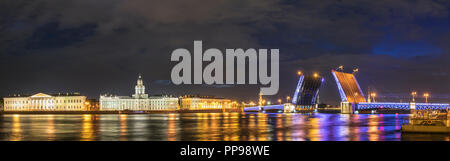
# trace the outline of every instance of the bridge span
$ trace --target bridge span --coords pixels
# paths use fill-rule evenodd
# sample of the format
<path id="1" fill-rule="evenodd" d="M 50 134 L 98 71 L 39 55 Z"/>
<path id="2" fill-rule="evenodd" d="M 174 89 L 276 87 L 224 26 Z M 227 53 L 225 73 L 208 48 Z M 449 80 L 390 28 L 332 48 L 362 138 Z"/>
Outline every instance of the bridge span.
<path id="1" fill-rule="evenodd" d="M 341 113 L 355 113 L 355 111 L 364 110 L 390 109 L 399 110 L 446 110 L 449 106 L 449 104 L 435 103 L 421 103 L 411 102 L 407 103 L 385 102 L 369 102 L 364 98 L 364 94 L 361 89 L 353 73 L 345 73 L 341 71 L 332 70 L 332 74 L 335 79 L 341 99 L 340 108 L 341 106 Z"/>
<path id="2" fill-rule="evenodd" d="M 449 104 L 433 103 L 416 103 L 412 102 L 408 103 L 404 103 L 386 102 L 374 102 L 370 103 L 364 102 L 366 103 L 358 103 L 355 110 L 369 110 L 386 109 L 405 110 L 429 110 L 427 109 L 436 110 L 446 110 L 449 106 Z"/>
<path id="3" fill-rule="evenodd" d="M 242 110 L 245 112 L 285 112 L 290 112 L 303 111 L 312 110 L 316 109 L 318 104 L 319 98 L 319 91 L 321 87 L 324 82 L 324 78 L 319 75 L 320 74 L 315 73 L 311 75 L 305 75 L 300 72 L 299 74 L 299 80 L 295 89 L 294 94 L 292 98 L 292 103 L 288 103 L 275 105 L 263 105 L 261 95 L 260 96 L 259 106 L 251 107 L 246 107 Z"/>
<path id="4" fill-rule="evenodd" d="M 295 109 L 294 108 L 291 104 L 280 104 L 276 105 L 260 106 L 251 107 L 247 107 L 242 110 L 245 112 L 294 112 Z"/>
<path id="5" fill-rule="evenodd" d="M 332 70 L 331 73 L 335 79 L 341 100 L 340 106 L 341 110 L 341 113 L 346 113 L 351 114 L 357 111 L 368 110 L 390 109 L 397 110 L 445 110 L 449 108 L 450 104 L 438 103 L 418 103 L 413 101 L 405 103 L 389 102 L 370 102 L 370 98 L 366 99 L 362 90 L 354 74 L 355 73 L 345 73 L 341 70 Z M 302 74 L 299 75 L 299 80 L 293 95 L 292 103 L 264 106 L 261 102 L 261 95 L 259 106 L 251 107 L 247 107 L 242 110 L 245 112 L 296 112 L 300 111 L 313 110 L 318 108 L 317 106 L 319 99 L 319 90 L 324 81 L 322 77 L 315 73 L 313 76 L 306 76 Z"/>

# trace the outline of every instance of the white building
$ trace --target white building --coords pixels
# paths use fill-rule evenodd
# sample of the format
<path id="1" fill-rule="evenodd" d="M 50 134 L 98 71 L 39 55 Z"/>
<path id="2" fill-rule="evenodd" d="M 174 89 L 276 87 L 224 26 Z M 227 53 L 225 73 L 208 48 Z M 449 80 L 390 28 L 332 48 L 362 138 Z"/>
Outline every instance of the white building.
<path id="1" fill-rule="evenodd" d="M 174 97 L 166 96 L 159 96 L 149 97 L 145 92 L 145 86 L 143 85 L 143 81 L 141 75 L 139 75 L 135 89 L 135 94 L 132 95 L 132 97 L 128 96 L 118 96 L 106 95 L 100 96 L 100 111 L 120 111 L 124 110 L 143 111 L 158 111 L 177 110 L 179 105 L 178 102 L 178 98 Z"/>
<path id="2" fill-rule="evenodd" d="M 4 97 L 4 111 L 85 111 L 86 109 L 85 103 L 86 99 L 86 96 L 82 96 L 77 93 L 73 94 L 69 94 L 63 95 L 60 94 L 56 95 L 50 95 L 42 93 L 40 93 L 27 97 L 16 96 L 12 97 Z"/>
<path id="3" fill-rule="evenodd" d="M 150 106 L 150 110 L 175 110 L 179 109 L 179 100 L 177 97 L 165 96 L 153 96 L 149 98 Z"/>

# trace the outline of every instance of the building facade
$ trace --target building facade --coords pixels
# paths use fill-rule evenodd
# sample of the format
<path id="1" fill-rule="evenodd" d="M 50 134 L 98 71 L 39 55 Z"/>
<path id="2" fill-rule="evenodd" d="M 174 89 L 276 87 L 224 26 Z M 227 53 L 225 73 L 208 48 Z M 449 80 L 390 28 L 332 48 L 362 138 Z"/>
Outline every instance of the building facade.
<path id="1" fill-rule="evenodd" d="M 103 95 L 105 96 L 100 96 L 100 110 L 103 111 L 114 111 L 133 110 L 137 111 L 144 110 L 148 110 L 150 106 L 149 103 L 148 98 L 140 99 L 135 99 L 131 97 L 127 96 L 113 96 Z"/>
<path id="2" fill-rule="evenodd" d="M 125 110 L 140 111 L 161 111 L 174 110 L 178 109 L 178 98 L 174 97 L 166 96 L 159 96 L 149 97 L 145 92 L 145 87 L 143 83 L 142 77 L 143 76 L 139 75 L 135 89 L 135 93 L 131 96 L 120 96 L 104 95 L 100 96 L 100 111 L 121 111 Z"/>
<path id="3" fill-rule="evenodd" d="M 180 98 L 180 102 L 181 110 L 208 110 L 225 109 L 229 109 L 233 108 L 231 100 L 227 99 L 210 97 L 189 96 L 188 96 L 187 96 Z"/>
<path id="4" fill-rule="evenodd" d="M 177 110 L 180 108 L 179 105 L 179 98 L 170 96 L 153 96 L 149 98 L 150 106 L 150 110 L 167 110 L 172 111 Z"/>
<path id="5" fill-rule="evenodd" d="M 63 95 L 59 94 L 55 95 L 50 95 L 42 93 L 39 93 L 28 97 L 20 96 L 21 95 L 10 97 L 4 97 L 4 111 L 86 111 L 85 100 L 86 102 L 86 96 L 82 96 L 77 93 L 73 94 L 69 94 Z"/>

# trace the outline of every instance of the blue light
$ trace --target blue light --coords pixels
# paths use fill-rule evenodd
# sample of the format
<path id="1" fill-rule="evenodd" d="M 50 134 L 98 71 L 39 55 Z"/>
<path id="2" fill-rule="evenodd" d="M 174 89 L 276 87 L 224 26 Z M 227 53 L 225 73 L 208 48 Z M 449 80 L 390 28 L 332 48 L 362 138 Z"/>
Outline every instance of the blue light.
<path id="1" fill-rule="evenodd" d="M 294 95 L 292 101 L 293 104 L 296 104 L 297 102 L 298 97 L 300 90 L 301 87 L 303 83 L 304 77 L 304 75 L 301 75 L 298 82 Z"/>
<path id="2" fill-rule="evenodd" d="M 410 108 L 410 103 L 402 103 L 384 102 L 378 102 L 374 103 L 361 103 L 357 104 L 357 109 L 377 109 L 381 108 L 396 109 L 409 110 Z M 416 109 L 420 110 L 427 109 L 446 109 L 449 105 L 450 104 L 431 103 L 416 103 Z"/>
<path id="3" fill-rule="evenodd" d="M 335 79 L 336 83 L 338 87 L 338 90 L 340 94 L 341 100 L 341 102 L 347 102 L 347 98 L 345 92 L 344 92 L 342 87 L 336 75 L 334 70 L 333 69 L 332 74 Z"/>

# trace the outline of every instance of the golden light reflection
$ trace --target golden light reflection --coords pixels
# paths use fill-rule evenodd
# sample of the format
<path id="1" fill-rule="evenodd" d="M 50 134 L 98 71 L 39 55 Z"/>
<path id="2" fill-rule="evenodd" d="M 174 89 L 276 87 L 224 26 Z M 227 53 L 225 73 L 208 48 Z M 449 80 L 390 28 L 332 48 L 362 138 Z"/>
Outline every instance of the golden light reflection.
<path id="1" fill-rule="evenodd" d="M 256 120 L 254 115 L 250 115 L 248 120 L 249 124 L 248 122 L 248 128 L 251 129 L 255 128 L 256 126 L 255 120 L 256 122 Z M 256 141 L 256 133 L 254 131 L 250 130 L 249 133 L 248 140 L 251 141 Z"/>
<path id="2" fill-rule="evenodd" d="M 240 114 L 238 113 L 232 113 L 228 120 L 230 121 L 230 124 L 228 129 L 230 129 L 231 137 L 231 141 L 237 141 L 241 140 L 239 139 L 240 137 L 239 132 L 241 128 L 238 127 L 240 127 L 240 123 L 238 119 L 240 116 Z"/>
<path id="3" fill-rule="evenodd" d="M 283 139 L 283 130 L 282 132 L 283 125 L 282 121 L 283 121 L 281 117 L 277 117 L 276 120 L 276 125 L 277 131 L 276 136 L 278 141 L 282 141 Z"/>
<path id="4" fill-rule="evenodd" d="M 196 120 L 196 124 L 195 129 L 200 141 L 210 141 L 208 133 L 209 129 L 208 128 L 208 114 L 206 113 L 195 113 L 196 117 L 194 119 Z"/>
<path id="5" fill-rule="evenodd" d="M 208 125 L 208 115 L 207 113 L 203 113 L 201 116 L 202 120 L 201 118 L 201 130 L 200 128 L 202 135 L 203 133 L 203 137 L 202 138 L 206 141 L 211 141 L 210 137 L 209 139 L 208 130 L 209 132 Z"/>
<path id="6" fill-rule="evenodd" d="M 128 134 L 127 119 L 128 116 L 125 114 L 121 114 L 119 115 L 120 123 L 120 141 L 124 141 L 128 140 L 127 136 Z"/>
<path id="7" fill-rule="evenodd" d="M 256 140 L 261 141 L 266 141 L 268 140 L 268 136 L 266 132 L 267 130 L 268 132 L 268 128 L 267 124 L 268 120 L 268 115 L 263 113 L 258 113 L 256 119 L 255 117 L 257 124 L 257 128 L 258 130 L 254 133 L 256 138 Z"/>
<path id="8" fill-rule="evenodd" d="M 176 141 L 176 115 L 172 113 L 168 115 L 168 130 L 167 134 L 168 138 L 168 141 Z"/>
<path id="9" fill-rule="evenodd" d="M 379 122 L 378 122 L 379 120 L 378 115 L 369 115 L 368 123 L 369 127 L 368 133 L 369 135 L 369 141 L 378 141 L 379 139 L 379 134 L 378 136 L 379 131 L 378 128 Z"/>
<path id="10" fill-rule="evenodd" d="M 210 136 L 211 140 L 216 141 L 220 140 L 219 135 L 215 135 L 216 133 L 220 133 L 222 130 L 222 128 L 219 123 L 219 119 L 221 119 L 222 118 L 218 116 L 222 114 L 216 113 L 212 113 L 208 114 L 210 115 L 211 122 L 209 126 L 210 132 Z"/>
<path id="11" fill-rule="evenodd" d="M 222 130 L 224 135 L 223 138 L 224 141 L 230 141 L 231 139 L 230 130 L 231 132 L 230 125 L 230 113 L 224 113 L 222 114 L 223 118 L 223 121 L 222 128 L 223 126 Z"/>
<path id="12" fill-rule="evenodd" d="M 20 115 L 16 114 L 13 115 L 12 130 L 12 135 L 10 139 L 10 141 L 18 141 L 22 140 L 22 133 L 20 119 Z"/>
<path id="13" fill-rule="evenodd" d="M 81 141 L 90 141 L 94 140 L 94 132 L 92 120 L 92 115 L 90 114 L 86 114 L 84 115 L 83 116 L 82 126 L 81 137 Z"/>
<path id="14" fill-rule="evenodd" d="M 309 131 L 308 136 L 309 137 L 311 141 L 320 141 L 321 136 L 322 138 L 320 131 L 320 127 L 319 120 L 320 122 L 319 118 L 310 118 L 309 121 L 309 126 L 311 127 Z"/>
<path id="15" fill-rule="evenodd" d="M 54 115 L 48 115 L 48 122 L 47 131 L 46 129 L 48 136 L 48 140 L 52 141 L 53 140 L 54 140 L 56 136 L 55 133 L 56 129 L 55 131 Z"/>

